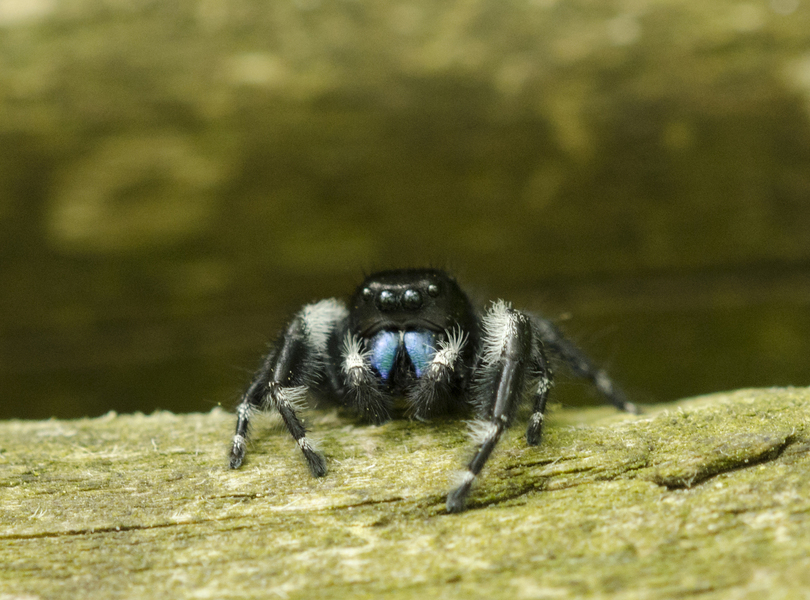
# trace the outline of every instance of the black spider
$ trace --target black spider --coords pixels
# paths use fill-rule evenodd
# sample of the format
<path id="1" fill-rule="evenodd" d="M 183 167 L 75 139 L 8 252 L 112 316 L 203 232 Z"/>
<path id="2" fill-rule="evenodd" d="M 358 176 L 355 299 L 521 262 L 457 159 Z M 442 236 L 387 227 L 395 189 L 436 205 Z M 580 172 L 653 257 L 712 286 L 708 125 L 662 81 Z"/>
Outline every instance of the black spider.
<path id="1" fill-rule="evenodd" d="M 405 415 L 422 420 L 437 414 L 471 409 L 478 415 L 471 428 L 477 448 L 457 486 L 449 493 L 446 506 L 449 513 L 463 510 L 473 482 L 525 398 L 531 398 L 532 406 L 526 436 L 529 445 L 539 444 L 545 408 L 552 380 L 547 353 L 560 357 L 577 376 L 589 379 L 612 404 L 626 412 L 639 412 L 609 379 L 547 319 L 515 310 L 499 299 L 482 314 L 476 310 L 454 279 L 439 269 L 388 270 L 368 276 L 354 294 L 349 308 L 334 298 L 304 306 L 286 327 L 259 369 L 237 408 L 238 418 L 230 455 L 230 468 L 238 468 L 244 459 L 249 422 L 254 409 L 275 408 L 302 451 L 314 477 L 326 475 L 325 459 L 313 449 L 299 415 L 309 394 L 350 407 L 368 421 L 379 424 L 399 415 L 394 400 L 404 399 Z"/>

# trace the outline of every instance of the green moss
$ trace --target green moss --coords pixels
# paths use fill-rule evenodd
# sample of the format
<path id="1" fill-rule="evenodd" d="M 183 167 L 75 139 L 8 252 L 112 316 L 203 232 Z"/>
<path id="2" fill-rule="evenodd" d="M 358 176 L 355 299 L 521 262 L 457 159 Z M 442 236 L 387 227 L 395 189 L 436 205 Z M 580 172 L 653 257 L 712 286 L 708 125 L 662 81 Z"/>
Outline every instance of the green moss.
<path id="1" fill-rule="evenodd" d="M 488 466 L 466 513 L 448 516 L 442 507 L 450 473 L 461 464 L 469 451 L 461 423 L 449 420 L 430 425 L 397 421 L 380 427 L 361 426 L 332 412 L 310 414 L 310 423 L 330 461 L 330 474 L 313 480 L 285 434 L 266 423 L 258 425 L 245 466 L 236 472 L 225 469 L 225 451 L 233 418 L 217 409 L 208 414 L 109 415 L 93 420 L 0 423 L 4 452 L 0 453 L 0 539 L 0 592 L 59 599 L 90 593 L 97 597 L 338 598 L 488 597 L 493 598 L 663 598 L 698 594 L 707 598 L 793 597 L 809 585 L 810 443 L 806 422 L 810 401 L 809 389 L 745 390 L 689 400 L 668 406 L 650 407 L 642 418 L 616 414 L 608 409 L 556 410 L 542 446 L 527 448 L 518 427 L 511 431 Z"/>

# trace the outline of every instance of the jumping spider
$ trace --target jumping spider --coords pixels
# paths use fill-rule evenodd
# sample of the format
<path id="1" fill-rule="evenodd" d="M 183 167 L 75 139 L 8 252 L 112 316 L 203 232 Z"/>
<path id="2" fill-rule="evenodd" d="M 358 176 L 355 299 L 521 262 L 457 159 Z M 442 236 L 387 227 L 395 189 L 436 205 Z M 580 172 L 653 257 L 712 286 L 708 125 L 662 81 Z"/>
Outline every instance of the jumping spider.
<path id="1" fill-rule="evenodd" d="M 484 466 L 505 429 L 509 427 L 525 397 L 533 404 L 526 435 L 529 446 L 540 443 L 545 407 L 553 379 L 547 356 L 560 357 L 577 376 L 590 380 L 609 402 L 625 412 L 638 412 L 603 371 L 598 368 L 547 319 L 516 310 L 500 299 L 481 314 L 451 276 L 436 268 L 380 271 L 367 277 L 353 295 L 349 307 L 337 299 L 328 299 L 304 306 L 282 332 L 238 404 L 236 429 L 230 453 L 230 468 L 242 465 L 251 415 L 255 409 L 274 408 L 303 453 L 314 477 L 326 475 L 325 459 L 311 445 L 299 415 L 309 394 L 352 408 L 364 419 L 377 425 L 399 415 L 394 400 L 404 401 L 406 416 L 422 420 L 441 413 L 471 411 L 478 415 L 471 428 L 476 449 L 457 486 L 447 495 L 447 512 L 462 512 L 474 480 Z"/>

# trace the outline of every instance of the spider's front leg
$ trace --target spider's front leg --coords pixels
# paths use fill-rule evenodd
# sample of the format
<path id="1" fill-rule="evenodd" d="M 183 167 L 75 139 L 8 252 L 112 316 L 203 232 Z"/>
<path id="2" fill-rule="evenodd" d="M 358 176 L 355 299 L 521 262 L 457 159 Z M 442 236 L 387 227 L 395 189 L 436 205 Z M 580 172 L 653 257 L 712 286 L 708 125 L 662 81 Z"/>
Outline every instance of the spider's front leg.
<path id="1" fill-rule="evenodd" d="M 459 512 L 463 510 L 473 482 L 489 458 L 501 436 L 511 423 L 523 396 L 527 384 L 537 367 L 534 363 L 537 352 L 533 351 L 533 337 L 531 323 L 527 316 L 510 308 L 506 303 L 499 301 L 486 313 L 483 322 L 484 333 L 482 358 L 475 377 L 479 406 L 483 419 L 472 423 L 472 435 L 477 447 L 474 455 L 456 488 L 451 491 L 447 499 L 447 512 Z M 541 414 L 536 430 L 538 438 L 548 386 L 547 384 L 535 400 L 535 414 Z"/>
<path id="2" fill-rule="evenodd" d="M 255 410 L 271 407 L 278 411 L 287 429 L 302 451 L 313 475 L 317 477 L 325 475 L 326 467 L 323 457 L 315 451 L 306 435 L 306 430 L 298 414 L 304 407 L 309 388 L 322 377 L 324 364 L 327 359 L 327 345 L 330 337 L 341 323 L 345 322 L 348 312 L 343 304 L 332 299 L 305 306 L 288 325 L 254 377 L 237 408 L 237 422 L 230 453 L 230 468 L 238 468 L 242 463 L 246 450 L 246 441 L 252 415 Z"/>

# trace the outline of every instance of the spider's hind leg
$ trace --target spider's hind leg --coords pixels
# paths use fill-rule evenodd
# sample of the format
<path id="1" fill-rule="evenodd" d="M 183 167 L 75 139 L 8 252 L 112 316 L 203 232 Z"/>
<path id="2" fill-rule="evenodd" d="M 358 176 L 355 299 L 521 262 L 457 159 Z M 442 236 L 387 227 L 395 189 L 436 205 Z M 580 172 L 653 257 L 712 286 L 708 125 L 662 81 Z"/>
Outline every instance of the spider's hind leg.
<path id="1" fill-rule="evenodd" d="M 526 433 L 526 440 L 529 445 L 538 445 L 541 440 L 543 423 L 544 423 L 546 403 L 553 384 L 552 372 L 549 366 L 543 344 L 533 326 L 532 359 L 536 379 L 533 392 L 533 406 Z"/>
<path id="2" fill-rule="evenodd" d="M 606 372 L 596 365 L 577 347 L 551 322 L 532 314 L 531 318 L 533 326 L 547 349 L 561 358 L 577 377 L 589 380 L 610 403 L 620 410 L 633 414 L 640 414 L 640 410 L 636 405 L 628 401 L 623 391 L 615 385 Z"/>

